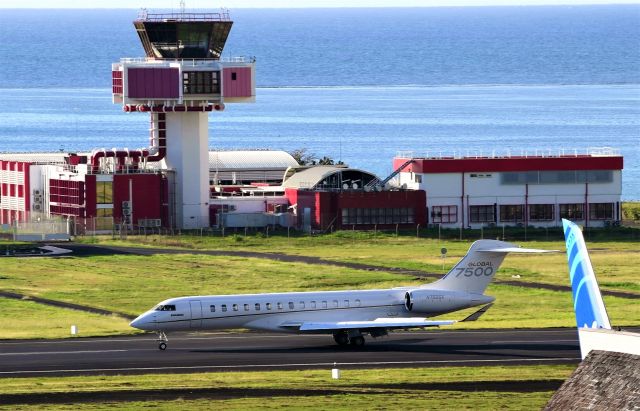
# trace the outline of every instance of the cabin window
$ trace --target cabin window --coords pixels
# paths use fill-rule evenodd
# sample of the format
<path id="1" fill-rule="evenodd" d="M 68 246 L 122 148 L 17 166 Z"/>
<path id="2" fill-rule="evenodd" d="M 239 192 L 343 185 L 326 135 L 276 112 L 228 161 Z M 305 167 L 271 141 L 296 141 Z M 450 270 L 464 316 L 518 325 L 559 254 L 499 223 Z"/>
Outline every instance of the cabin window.
<path id="1" fill-rule="evenodd" d="M 360 307 L 361 305 L 361 301 L 358 299 L 355 300 L 355 305 L 356 307 Z"/>
<path id="2" fill-rule="evenodd" d="M 322 301 L 322 308 L 327 308 L 327 301 Z"/>
<path id="3" fill-rule="evenodd" d="M 271 310 L 272 308 L 272 303 L 266 303 L 266 308 L 267 310 Z"/>
<path id="4" fill-rule="evenodd" d="M 249 311 L 250 307 L 250 305 L 248 304 L 244 304 L 244 311 Z"/>
<path id="5" fill-rule="evenodd" d="M 288 305 L 289 309 L 293 310 L 295 307 L 294 308 L 294 304 L 293 302 L 289 302 Z"/>
<path id="6" fill-rule="evenodd" d="M 176 311 L 176 306 L 174 305 L 158 305 L 155 310 L 156 311 Z"/>
<path id="7" fill-rule="evenodd" d="M 311 301 L 310 304 L 311 308 L 314 309 L 316 308 L 316 303 L 315 301 Z"/>
<path id="8" fill-rule="evenodd" d="M 256 303 L 255 306 L 255 311 L 260 311 L 261 308 L 259 303 Z"/>
<path id="9" fill-rule="evenodd" d="M 238 304 L 233 304 L 233 311 L 238 311 L 239 307 L 238 308 Z"/>
<path id="10" fill-rule="evenodd" d="M 210 311 L 212 312 L 216 312 L 216 310 L 215 305 L 210 305 Z"/>
<path id="11" fill-rule="evenodd" d="M 344 300 L 344 307 L 348 308 L 349 306 L 349 300 Z"/>
<path id="12" fill-rule="evenodd" d="M 283 303 L 279 302 L 277 304 L 277 308 L 280 310 L 284 309 L 283 308 Z"/>
<path id="13" fill-rule="evenodd" d="M 339 306 L 338 301 L 339 300 L 333 300 L 333 307 L 336 308 Z"/>
<path id="14" fill-rule="evenodd" d="M 302 300 L 299 304 L 299 305 L 301 309 L 305 309 L 305 302 L 303 301 Z"/>
<path id="15" fill-rule="evenodd" d="M 226 304 L 222 304 L 221 307 L 221 311 L 223 312 L 227 312 L 227 306 Z"/>

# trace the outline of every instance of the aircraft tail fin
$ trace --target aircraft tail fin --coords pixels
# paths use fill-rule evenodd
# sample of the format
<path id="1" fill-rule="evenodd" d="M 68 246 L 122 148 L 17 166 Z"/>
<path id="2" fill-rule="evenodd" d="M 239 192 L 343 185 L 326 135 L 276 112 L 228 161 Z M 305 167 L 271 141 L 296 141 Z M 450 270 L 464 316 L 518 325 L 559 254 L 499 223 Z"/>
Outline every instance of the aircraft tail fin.
<path id="1" fill-rule="evenodd" d="M 530 253 L 551 252 L 547 250 L 530 249 L 520 248 L 513 244 L 506 242 L 495 240 L 479 240 L 474 242 L 464 257 L 441 279 L 433 283 L 425 285 L 420 288 L 437 289 L 455 291 L 463 291 L 475 294 L 483 294 L 488 285 L 494 277 L 497 271 L 507 254 L 511 252 L 524 253 Z"/>
<path id="2" fill-rule="evenodd" d="M 584 239 L 580 227 L 568 220 L 562 219 L 566 245 L 570 280 L 572 288 L 574 309 L 578 328 L 598 328 L 611 329 L 610 323 L 588 253 Z"/>

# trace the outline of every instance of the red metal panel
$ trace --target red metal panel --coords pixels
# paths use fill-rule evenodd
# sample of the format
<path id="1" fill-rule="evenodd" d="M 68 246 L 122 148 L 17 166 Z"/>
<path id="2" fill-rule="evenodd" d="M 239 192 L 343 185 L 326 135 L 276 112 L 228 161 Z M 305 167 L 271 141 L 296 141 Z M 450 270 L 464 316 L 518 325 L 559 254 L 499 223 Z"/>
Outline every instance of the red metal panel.
<path id="1" fill-rule="evenodd" d="M 251 91 L 252 87 L 251 78 L 251 67 L 232 67 L 232 68 L 223 68 L 223 97 L 251 97 Z M 236 80 L 232 80 L 232 75 L 234 72 L 236 76 Z"/>
<path id="2" fill-rule="evenodd" d="M 132 208 L 133 209 L 132 220 L 133 224 L 137 224 L 139 219 L 161 219 L 163 216 L 163 199 L 164 195 L 162 187 L 163 185 L 162 176 L 158 174 L 138 174 L 134 175 L 114 175 L 113 188 L 113 214 L 116 219 L 122 218 L 122 201 L 133 201 Z M 131 181 L 132 193 L 132 198 L 130 198 L 129 189 L 129 181 Z"/>
<path id="3" fill-rule="evenodd" d="M 97 200 L 96 195 L 96 175 L 85 175 L 84 187 L 85 187 L 84 194 L 85 192 L 85 211 L 83 217 L 95 217 L 97 213 L 96 208 L 96 204 Z"/>
<path id="4" fill-rule="evenodd" d="M 179 97 L 180 83 L 178 68 L 130 68 L 127 70 L 128 88 L 128 97 L 132 98 L 147 99 L 174 99 Z"/>
<path id="5" fill-rule="evenodd" d="M 583 155 L 585 156 L 547 157 L 521 157 L 499 158 L 469 158 L 455 159 L 451 158 L 435 159 L 416 159 L 414 163 L 405 168 L 406 172 L 423 173 L 451 173 L 474 172 L 506 172 L 529 171 L 538 171 L 593 170 L 623 170 L 623 156 L 610 156 L 604 157 Z M 407 160 L 403 158 L 394 158 L 394 170 Z"/>

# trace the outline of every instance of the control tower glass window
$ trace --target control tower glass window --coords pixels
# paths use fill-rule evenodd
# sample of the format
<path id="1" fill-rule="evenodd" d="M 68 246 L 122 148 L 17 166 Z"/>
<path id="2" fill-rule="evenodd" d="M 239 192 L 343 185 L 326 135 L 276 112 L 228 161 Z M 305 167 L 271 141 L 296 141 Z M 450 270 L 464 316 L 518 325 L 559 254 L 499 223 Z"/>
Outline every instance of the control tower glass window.
<path id="1" fill-rule="evenodd" d="M 200 94 L 220 94 L 220 71 L 190 71 L 188 72 L 183 72 L 183 94 L 187 95 Z"/>

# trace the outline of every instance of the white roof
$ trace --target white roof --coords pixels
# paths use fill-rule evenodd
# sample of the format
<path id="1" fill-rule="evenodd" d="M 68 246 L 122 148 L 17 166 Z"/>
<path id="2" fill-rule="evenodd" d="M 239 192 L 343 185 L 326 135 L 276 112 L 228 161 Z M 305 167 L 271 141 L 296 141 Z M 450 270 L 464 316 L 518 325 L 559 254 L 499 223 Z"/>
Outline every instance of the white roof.
<path id="1" fill-rule="evenodd" d="M 336 173 L 349 171 L 352 172 L 354 171 L 369 175 L 373 178 L 376 176 L 364 170 L 355 169 L 344 166 L 314 166 L 309 168 L 298 171 L 283 182 L 283 188 L 313 188 L 324 179 L 329 176 Z"/>
<path id="2" fill-rule="evenodd" d="M 273 169 L 280 169 L 284 170 L 290 167 L 295 167 L 299 166 L 296 160 L 288 153 L 284 151 L 258 150 L 240 150 L 236 151 L 209 151 L 209 171 L 220 170 Z"/>
<path id="3" fill-rule="evenodd" d="M 57 163 L 61 164 L 65 162 L 65 158 L 69 155 L 65 152 L 51 152 L 47 153 L 27 152 L 15 153 L 9 152 L 4 153 L 0 153 L 0 160 L 11 161 L 34 163 L 52 164 Z"/>

